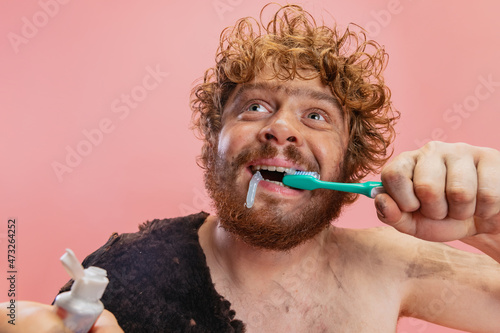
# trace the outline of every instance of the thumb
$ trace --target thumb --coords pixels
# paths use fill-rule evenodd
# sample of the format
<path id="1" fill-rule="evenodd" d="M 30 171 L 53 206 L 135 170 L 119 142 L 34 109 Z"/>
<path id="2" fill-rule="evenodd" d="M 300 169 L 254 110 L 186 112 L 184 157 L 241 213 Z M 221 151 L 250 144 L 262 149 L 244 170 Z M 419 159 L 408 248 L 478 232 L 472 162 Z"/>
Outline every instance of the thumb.
<path id="1" fill-rule="evenodd" d="M 118 323 L 115 317 L 112 313 L 107 310 L 104 310 L 92 328 L 90 332 L 93 333 L 123 333 L 123 331 L 118 324 Z"/>
<path id="2" fill-rule="evenodd" d="M 415 226 L 411 222 L 411 214 L 406 212 L 402 212 L 399 208 L 396 202 L 386 193 L 383 193 L 376 196 L 374 201 L 378 218 L 382 222 L 388 225 L 393 227 L 399 231 L 406 234 L 415 235 Z"/>

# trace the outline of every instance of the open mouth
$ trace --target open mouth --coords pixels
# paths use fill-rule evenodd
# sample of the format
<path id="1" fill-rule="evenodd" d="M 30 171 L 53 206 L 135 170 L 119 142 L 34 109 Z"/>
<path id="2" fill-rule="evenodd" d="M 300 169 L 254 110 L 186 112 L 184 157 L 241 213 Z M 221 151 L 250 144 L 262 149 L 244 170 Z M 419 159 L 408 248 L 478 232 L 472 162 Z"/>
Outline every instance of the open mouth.
<path id="1" fill-rule="evenodd" d="M 287 174 L 292 174 L 296 171 L 300 171 L 292 168 L 280 167 L 268 165 L 254 165 L 249 168 L 254 175 L 258 170 L 261 174 L 263 179 L 267 181 L 283 187 L 289 187 L 282 183 L 283 177 Z"/>
<path id="2" fill-rule="evenodd" d="M 272 166 L 266 165 L 254 165 L 249 167 L 254 175 L 258 170 L 264 179 L 269 182 L 276 184 L 276 185 L 285 186 L 282 182 L 282 180 L 285 174 L 293 172 L 293 169 L 289 168 Z"/>
<path id="3" fill-rule="evenodd" d="M 254 202 L 258 183 L 262 180 L 269 182 L 288 189 L 292 189 L 296 191 L 303 191 L 302 189 L 294 188 L 284 185 L 282 181 L 285 175 L 290 174 L 292 175 L 297 173 L 311 175 L 319 179 L 319 174 L 316 172 L 309 172 L 305 171 L 297 170 L 293 168 L 273 166 L 271 165 L 252 165 L 248 167 L 248 168 L 253 175 L 249 183 L 245 206 L 250 209 L 253 206 Z"/>

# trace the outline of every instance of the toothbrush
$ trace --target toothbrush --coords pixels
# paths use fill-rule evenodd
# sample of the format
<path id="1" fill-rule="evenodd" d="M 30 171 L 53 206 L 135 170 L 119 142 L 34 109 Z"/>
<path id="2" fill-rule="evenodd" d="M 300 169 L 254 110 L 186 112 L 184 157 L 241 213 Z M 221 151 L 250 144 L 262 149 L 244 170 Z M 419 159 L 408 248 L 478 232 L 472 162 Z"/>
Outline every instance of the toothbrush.
<path id="1" fill-rule="evenodd" d="M 291 173 L 286 174 L 283 178 L 282 183 L 290 187 L 307 190 L 312 190 L 320 188 L 362 194 L 370 198 L 375 198 L 376 195 L 380 193 L 386 193 L 381 182 L 370 181 L 362 183 L 348 183 L 328 182 L 319 180 L 319 174 L 315 172 L 298 171 L 292 170 Z"/>

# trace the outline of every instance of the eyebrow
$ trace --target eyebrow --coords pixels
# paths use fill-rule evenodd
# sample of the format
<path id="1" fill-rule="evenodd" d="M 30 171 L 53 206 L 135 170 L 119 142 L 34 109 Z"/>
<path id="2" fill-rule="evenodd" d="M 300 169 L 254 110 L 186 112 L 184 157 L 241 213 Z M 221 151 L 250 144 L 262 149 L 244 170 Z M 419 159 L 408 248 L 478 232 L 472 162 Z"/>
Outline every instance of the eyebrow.
<path id="1" fill-rule="evenodd" d="M 329 94 L 319 91 L 311 89 L 303 88 L 288 87 L 278 84 L 273 84 L 265 82 L 258 82 L 256 83 L 247 83 L 240 85 L 234 96 L 234 101 L 236 101 L 246 92 L 252 90 L 279 91 L 283 91 L 285 94 L 293 96 L 303 96 L 311 98 L 316 100 L 325 101 L 334 105 L 341 111 L 342 118 L 344 115 L 342 111 L 343 109 L 339 102 L 336 98 Z"/>

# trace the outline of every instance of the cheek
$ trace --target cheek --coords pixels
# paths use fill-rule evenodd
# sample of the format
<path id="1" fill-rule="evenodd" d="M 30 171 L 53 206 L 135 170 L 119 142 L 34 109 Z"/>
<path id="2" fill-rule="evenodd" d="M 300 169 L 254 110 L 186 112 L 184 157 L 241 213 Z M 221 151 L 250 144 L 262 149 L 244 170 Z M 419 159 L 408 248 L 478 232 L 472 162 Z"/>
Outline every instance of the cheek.
<path id="1" fill-rule="evenodd" d="M 218 145 L 218 156 L 225 155 L 230 146 L 230 137 L 227 135 L 226 131 L 222 130 L 219 136 Z"/>
<path id="2" fill-rule="evenodd" d="M 252 137 L 249 131 L 242 127 L 244 126 L 235 126 L 231 127 L 227 127 L 222 130 L 219 137 L 218 146 L 218 152 L 219 156 L 234 155 L 240 152 L 242 147 L 246 145 L 248 140 Z"/>
<path id="3" fill-rule="evenodd" d="M 324 137 L 316 139 L 310 147 L 317 159 L 320 164 L 322 172 L 326 177 L 325 179 L 330 178 L 336 178 L 340 174 L 340 170 L 341 164 L 343 160 L 345 152 L 345 146 L 339 137 L 329 135 Z"/>

